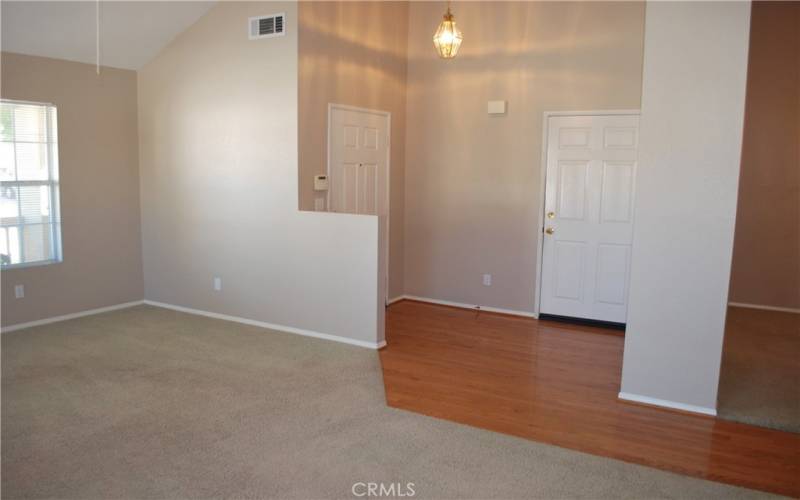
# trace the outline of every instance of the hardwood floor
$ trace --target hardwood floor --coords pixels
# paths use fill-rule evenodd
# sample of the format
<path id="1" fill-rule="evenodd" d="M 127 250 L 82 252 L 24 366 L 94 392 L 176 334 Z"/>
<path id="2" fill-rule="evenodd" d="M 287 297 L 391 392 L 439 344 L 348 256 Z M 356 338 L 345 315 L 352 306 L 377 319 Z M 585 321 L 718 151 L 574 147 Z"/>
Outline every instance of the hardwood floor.
<path id="1" fill-rule="evenodd" d="M 402 300 L 387 310 L 387 347 L 380 351 L 387 401 L 390 406 L 576 450 L 760 490 L 800 497 L 800 434 L 786 433 L 708 417 L 623 402 L 618 399 L 624 338 L 617 331 L 466 310 Z"/>

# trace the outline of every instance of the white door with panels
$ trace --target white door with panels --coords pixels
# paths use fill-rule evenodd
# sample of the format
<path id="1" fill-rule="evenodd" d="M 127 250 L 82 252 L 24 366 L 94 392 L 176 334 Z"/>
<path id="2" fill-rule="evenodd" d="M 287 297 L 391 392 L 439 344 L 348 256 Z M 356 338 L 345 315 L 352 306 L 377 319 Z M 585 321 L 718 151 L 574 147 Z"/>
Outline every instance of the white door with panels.
<path id="1" fill-rule="evenodd" d="M 595 115 L 591 116 L 552 116 L 548 118 L 546 166 L 545 209 L 542 263 L 540 313 L 620 323 L 626 322 L 631 251 L 635 179 L 637 166 L 638 115 Z"/>
<path id="2" fill-rule="evenodd" d="M 388 279 L 389 219 L 389 162 L 390 140 L 390 116 L 388 112 L 331 104 L 329 108 L 328 209 L 332 212 L 372 215 L 379 216 L 381 220 L 379 237 L 384 250 L 380 253 L 380 266 L 384 271 L 384 301 L 388 301 Z"/>
<path id="3" fill-rule="evenodd" d="M 329 148 L 329 210 L 334 212 L 376 215 L 386 215 L 388 211 L 387 195 L 388 173 L 389 117 L 387 113 L 349 108 L 332 105 L 330 109 Z"/>

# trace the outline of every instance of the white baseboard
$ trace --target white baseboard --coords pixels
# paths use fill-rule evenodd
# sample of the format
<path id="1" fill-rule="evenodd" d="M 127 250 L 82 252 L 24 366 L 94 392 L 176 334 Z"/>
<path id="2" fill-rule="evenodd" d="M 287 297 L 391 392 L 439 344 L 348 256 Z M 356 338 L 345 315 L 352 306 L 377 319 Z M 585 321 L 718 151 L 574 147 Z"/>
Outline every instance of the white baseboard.
<path id="1" fill-rule="evenodd" d="M 123 303 L 110 306 L 87 310 L 54 317 L 47 318 L 24 323 L 20 323 L 3 327 L 0 330 L 3 334 L 23 329 L 83 317 L 132 307 L 144 304 L 143 300 L 129 302 Z"/>
<path id="2" fill-rule="evenodd" d="M 387 305 L 386 303 L 387 306 L 393 304 L 402 300 L 406 297 L 402 295 L 399 296 L 395 297 L 388 300 Z"/>
<path id="3" fill-rule="evenodd" d="M 733 302 L 729 302 L 727 306 L 733 307 L 755 309 L 766 310 L 771 311 L 784 312 L 795 313 L 800 314 L 800 309 L 795 308 L 779 307 L 763 305 L 755 304 L 741 303 Z"/>
<path id="4" fill-rule="evenodd" d="M 461 303 L 410 295 L 404 295 L 396 299 L 398 300 L 407 299 L 434 304 L 443 305 L 473 310 L 485 311 L 532 318 L 536 318 L 539 316 L 535 313 L 529 312 L 484 306 Z"/>
<path id="5" fill-rule="evenodd" d="M 620 392 L 617 397 L 623 400 L 674 409 L 680 410 L 688 412 L 714 416 L 717 414 L 716 409 L 681 403 L 660 399 L 647 397 L 629 393 Z"/>
<path id="6" fill-rule="evenodd" d="M 148 300 L 144 300 L 144 304 L 173 310 L 181 312 L 223 320 L 289 333 L 310 337 L 338 342 L 351 345 L 372 349 L 380 349 L 386 345 L 386 341 L 376 342 L 370 342 L 333 335 L 287 326 L 255 320 L 201 310 L 160 302 Z"/>

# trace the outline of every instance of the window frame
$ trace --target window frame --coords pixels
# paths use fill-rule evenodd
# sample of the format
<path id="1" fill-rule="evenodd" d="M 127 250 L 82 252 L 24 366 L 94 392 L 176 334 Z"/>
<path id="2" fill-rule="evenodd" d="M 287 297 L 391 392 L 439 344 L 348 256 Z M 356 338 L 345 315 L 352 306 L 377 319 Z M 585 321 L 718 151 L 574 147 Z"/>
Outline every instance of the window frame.
<path id="1" fill-rule="evenodd" d="M 10 141 L 14 146 L 14 158 L 15 180 L 11 181 L 0 181 L 0 187 L 9 186 L 18 188 L 25 186 L 49 186 L 49 198 L 50 214 L 48 222 L 25 223 L 21 206 L 19 206 L 17 223 L 4 224 L 0 220 L 0 227 L 7 229 L 17 228 L 19 241 L 20 253 L 24 257 L 24 228 L 51 224 L 50 242 L 52 258 L 4 265 L 0 265 L 0 271 L 51 265 L 63 262 L 63 249 L 61 224 L 60 183 L 59 162 L 56 156 L 55 146 L 59 143 L 58 138 L 58 108 L 54 103 L 0 98 L 0 103 L 7 103 L 13 105 L 23 105 L 44 107 L 46 119 L 46 139 L 48 179 L 42 180 L 18 180 L 16 143 L 30 143 L 34 141 L 17 141 L 15 129 L 14 140 Z M 5 231 L 6 245 L 10 250 L 10 242 L 9 231 Z M 17 203 L 21 205 L 21 190 L 17 189 Z M 55 123 L 52 122 L 55 113 Z"/>

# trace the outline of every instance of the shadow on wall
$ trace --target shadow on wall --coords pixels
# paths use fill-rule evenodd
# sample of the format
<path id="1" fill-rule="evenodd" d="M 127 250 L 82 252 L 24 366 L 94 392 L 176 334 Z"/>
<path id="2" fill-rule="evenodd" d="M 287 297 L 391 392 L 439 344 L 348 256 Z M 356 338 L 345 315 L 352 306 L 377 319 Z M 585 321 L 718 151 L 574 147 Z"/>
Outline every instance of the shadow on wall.
<path id="1" fill-rule="evenodd" d="M 306 89 L 310 92 L 326 92 L 340 97 L 357 91 L 359 101 L 380 102 L 385 89 L 368 82 L 376 80 L 391 80 L 396 91 L 405 85 L 405 75 L 391 70 L 392 68 L 404 66 L 406 61 L 403 57 L 353 41 L 340 38 L 334 33 L 304 29 L 302 45 L 331 48 L 336 47 L 336 53 L 333 57 L 326 51 L 315 50 L 302 55 L 300 72 L 302 76 L 300 83 L 301 89 Z"/>
<path id="2" fill-rule="evenodd" d="M 314 198 L 325 194 L 313 191 L 313 176 L 327 172 L 327 111 L 329 102 L 392 112 L 392 170 L 402 171 L 402 154 L 404 138 L 407 20 L 407 5 L 403 2 L 302 2 L 299 8 L 299 101 L 300 105 L 299 128 L 299 209 L 314 210 Z M 402 192 L 402 176 L 397 183 L 392 176 L 393 202 Z"/>

